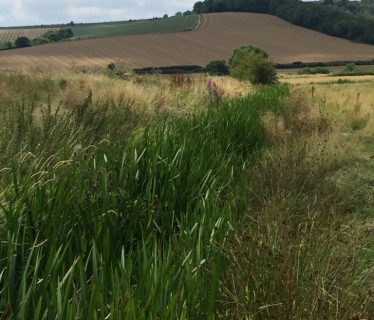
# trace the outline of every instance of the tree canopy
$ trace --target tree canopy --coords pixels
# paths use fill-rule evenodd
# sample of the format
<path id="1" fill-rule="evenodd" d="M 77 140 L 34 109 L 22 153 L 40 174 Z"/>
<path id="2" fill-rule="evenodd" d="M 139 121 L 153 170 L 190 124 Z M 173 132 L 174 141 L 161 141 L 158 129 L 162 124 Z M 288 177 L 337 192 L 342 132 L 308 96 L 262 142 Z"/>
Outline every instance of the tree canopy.
<path id="1" fill-rule="evenodd" d="M 258 85 L 262 85 L 273 84 L 277 82 L 277 75 L 276 70 L 274 64 L 270 61 L 267 53 L 261 49 L 253 46 L 245 46 L 235 49 L 232 56 L 229 61 L 230 73 L 233 77 L 243 81 L 249 81 L 253 84 Z"/>

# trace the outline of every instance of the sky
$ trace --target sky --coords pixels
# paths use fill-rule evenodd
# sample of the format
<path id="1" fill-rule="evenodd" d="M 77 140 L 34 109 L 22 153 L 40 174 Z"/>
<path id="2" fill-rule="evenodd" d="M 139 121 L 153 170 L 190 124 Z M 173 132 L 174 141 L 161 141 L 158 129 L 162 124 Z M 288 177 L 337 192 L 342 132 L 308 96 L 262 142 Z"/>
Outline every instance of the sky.
<path id="1" fill-rule="evenodd" d="M 160 16 L 166 13 L 170 15 L 174 14 L 179 11 L 191 10 L 196 0 L 0 0 L 0 26 L 12 26 L 33 25 L 65 23 L 72 21 L 77 23 L 82 22 L 96 22 L 148 18 Z"/>

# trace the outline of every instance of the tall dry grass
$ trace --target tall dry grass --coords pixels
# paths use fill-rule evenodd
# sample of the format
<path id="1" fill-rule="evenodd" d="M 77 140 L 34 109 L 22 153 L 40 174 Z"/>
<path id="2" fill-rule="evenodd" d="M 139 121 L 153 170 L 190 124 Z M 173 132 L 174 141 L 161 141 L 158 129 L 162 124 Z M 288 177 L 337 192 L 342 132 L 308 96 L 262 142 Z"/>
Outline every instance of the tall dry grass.
<path id="1" fill-rule="evenodd" d="M 371 319 L 374 315 L 374 298 L 373 294 L 374 274 L 374 251 L 372 245 L 372 219 L 362 218 L 361 212 L 374 205 L 367 188 L 372 180 L 367 179 L 367 185 L 354 185 L 359 188 L 353 194 L 351 188 L 357 180 L 351 168 L 357 167 L 357 149 L 355 136 L 342 136 L 342 127 L 320 109 L 320 104 L 306 97 L 307 90 L 297 90 L 288 100 L 279 117 L 267 115 L 264 119 L 272 148 L 260 157 L 248 172 L 249 186 L 247 193 L 247 208 L 239 226 L 235 229 L 227 248 L 228 267 L 221 283 L 221 300 L 220 319 Z"/>

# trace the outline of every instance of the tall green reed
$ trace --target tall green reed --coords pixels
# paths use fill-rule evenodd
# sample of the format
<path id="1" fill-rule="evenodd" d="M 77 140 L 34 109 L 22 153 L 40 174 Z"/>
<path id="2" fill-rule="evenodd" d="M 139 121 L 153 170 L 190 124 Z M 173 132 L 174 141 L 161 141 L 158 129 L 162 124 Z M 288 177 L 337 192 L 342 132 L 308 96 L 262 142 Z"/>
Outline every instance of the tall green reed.
<path id="1" fill-rule="evenodd" d="M 139 126 L 137 113 L 119 106 L 92 106 L 88 97 L 84 105 L 72 111 L 52 112 L 50 106 L 36 122 L 33 104 L 17 109 L 14 116 L 2 118 L 6 130 L 1 131 L 1 145 L 6 155 L 1 157 L 0 232 L 1 241 L 0 280 L 0 318 L 37 319 L 183 319 L 214 318 L 219 279 L 225 263 L 222 248 L 234 217 L 240 214 L 240 198 L 235 191 L 240 187 L 242 170 L 252 155 L 260 150 L 266 141 L 260 115 L 268 111 L 277 112 L 289 90 L 285 87 L 270 87 L 248 97 L 224 102 L 185 118 L 154 119 L 154 123 Z"/>

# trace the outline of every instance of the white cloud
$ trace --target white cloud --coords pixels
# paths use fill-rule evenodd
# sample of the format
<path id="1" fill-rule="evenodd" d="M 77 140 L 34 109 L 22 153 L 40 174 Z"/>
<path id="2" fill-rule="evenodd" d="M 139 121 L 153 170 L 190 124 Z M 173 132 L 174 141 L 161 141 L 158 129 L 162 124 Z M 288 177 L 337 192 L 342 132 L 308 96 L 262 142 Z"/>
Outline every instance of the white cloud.
<path id="1" fill-rule="evenodd" d="M 79 22 L 109 21 L 112 20 L 122 20 L 160 16 L 165 13 L 172 14 L 176 12 L 191 9 L 196 0 L 102 0 L 62 0 L 58 1 L 50 0 L 0 0 L 0 24 L 4 26 L 18 25 L 39 24 L 61 23 L 73 20 Z"/>

